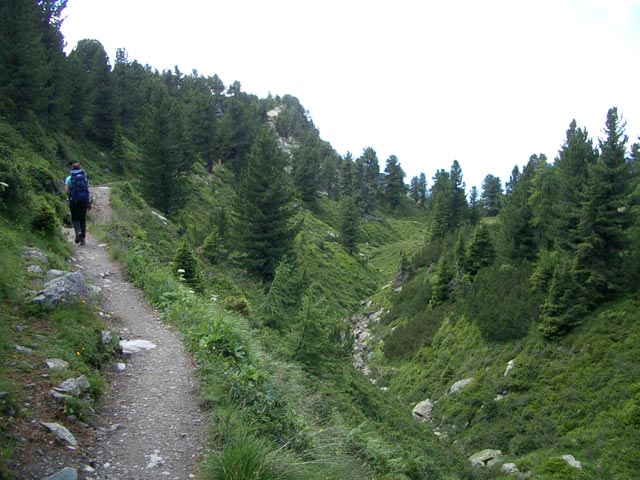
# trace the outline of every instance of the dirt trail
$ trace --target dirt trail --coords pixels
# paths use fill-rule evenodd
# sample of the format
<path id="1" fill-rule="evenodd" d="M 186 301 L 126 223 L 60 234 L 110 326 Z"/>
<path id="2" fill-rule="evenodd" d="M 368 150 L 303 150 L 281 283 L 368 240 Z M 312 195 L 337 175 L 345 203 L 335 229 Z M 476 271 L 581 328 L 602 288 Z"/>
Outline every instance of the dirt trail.
<path id="1" fill-rule="evenodd" d="M 74 265 L 89 282 L 101 288 L 102 309 L 108 316 L 112 330 L 127 340 L 145 340 L 153 343 L 155 347 L 127 355 L 121 361 L 127 367 L 110 375 L 111 388 L 98 413 L 101 423 L 95 444 L 86 447 L 85 455 L 92 459 L 93 472 L 89 469 L 79 472 L 79 478 L 129 480 L 195 478 L 196 464 L 202 453 L 208 429 L 207 416 L 200 404 L 198 393 L 198 385 L 191 358 L 184 350 L 179 333 L 161 322 L 158 315 L 135 287 L 129 283 L 121 266 L 112 260 L 105 245 L 99 242 L 88 232 L 86 246 L 74 246 Z M 112 214 L 109 204 L 109 187 L 92 187 L 92 194 L 96 200 L 96 205 L 90 213 L 91 219 L 97 223 L 108 221 Z M 66 233 L 72 239 L 72 229 Z"/>

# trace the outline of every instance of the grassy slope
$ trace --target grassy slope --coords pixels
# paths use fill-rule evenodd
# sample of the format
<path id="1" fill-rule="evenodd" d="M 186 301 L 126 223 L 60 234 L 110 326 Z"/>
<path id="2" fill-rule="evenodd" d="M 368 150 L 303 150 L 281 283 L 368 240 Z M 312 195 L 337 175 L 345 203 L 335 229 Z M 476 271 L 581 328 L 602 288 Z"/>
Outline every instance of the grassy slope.
<path id="1" fill-rule="evenodd" d="M 44 273 L 50 269 L 72 270 L 69 260 L 70 248 L 60 231 L 60 225 L 68 211 L 59 190 L 65 173 L 62 163 L 54 160 L 54 142 L 45 136 L 39 137 L 37 128 L 31 132 L 34 138 L 27 142 L 17 130 L 0 120 L 0 180 L 7 184 L 0 199 L 0 320 L 0 398 L 0 478 L 16 478 L 27 474 L 39 452 L 47 451 L 52 455 L 65 446 L 49 443 L 50 438 L 34 420 L 64 423 L 81 441 L 86 431 L 80 422 L 89 420 L 91 406 L 107 388 L 106 382 L 100 374 L 101 366 L 108 362 L 114 350 L 112 344 L 104 345 L 100 331 L 106 328 L 94 305 L 78 305 L 50 310 L 32 307 L 28 302 L 45 282 Z M 85 374 L 91 383 L 90 401 L 74 399 L 65 403 L 51 401 L 49 390 L 63 380 Z M 44 359 L 56 357 L 69 362 L 69 368 L 54 372 L 46 369 Z M 28 259 L 23 255 L 25 247 L 36 248 L 47 255 L 46 259 Z M 30 352 L 17 350 L 16 345 L 29 348 Z M 41 268 L 41 273 L 28 268 L 35 265 Z"/>
<path id="2" fill-rule="evenodd" d="M 376 367 L 392 391 L 402 398 L 407 408 L 428 397 L 436 402 L 433 426 L 456 440 L 468 455 L 486 448 L 502 449 L 509 461 L 515 461 L 522 471 L 531 470 L 537 478 L 633 478 L 640 466 L 635 452 L 640 448 L 640 363 L 640 315 L 638 311 L 638 299 L 634 297 L 620 300 L 603 307 L 585 319 L 582 326 L 561 341 L 549 342 L 540 339 L 534 322 L 527 336 L 519 340 L 499 342 L 486 339 L 474 321 L 451 312 L 445 318 L 430 344 L 423 347 L 409 359 L 377 363 Z M 582 462 L 584 470 L 568 469 L 553 459 L 569 453 Z M 469 377 L 474 377 L 474 382 L 455 395 L 446 395 L 453 382 Z M 516 366 L 505 375 L 508 362 L 513 359 Z"/>

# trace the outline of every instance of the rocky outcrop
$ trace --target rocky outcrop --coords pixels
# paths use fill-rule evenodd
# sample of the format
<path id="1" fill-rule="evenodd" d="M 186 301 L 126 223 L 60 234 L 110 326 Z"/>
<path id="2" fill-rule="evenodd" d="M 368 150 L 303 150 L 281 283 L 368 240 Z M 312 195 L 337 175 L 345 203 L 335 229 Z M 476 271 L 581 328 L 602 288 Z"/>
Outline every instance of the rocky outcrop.
<path id="1" fill-rule="evenodd" d="M 384 310 L 379 310 L 374 312 L 359 314 L 354 316 L 350 319 L 352 326 L 351 330 L 354 338 L 352 361 L 352 365 L 366 376 L 371 376 L 371 371 L 366 361 L 373 355 L 370 345 L 372 337 L 370 326 L 373 323 L 378 323 L 382 316 Z"/>

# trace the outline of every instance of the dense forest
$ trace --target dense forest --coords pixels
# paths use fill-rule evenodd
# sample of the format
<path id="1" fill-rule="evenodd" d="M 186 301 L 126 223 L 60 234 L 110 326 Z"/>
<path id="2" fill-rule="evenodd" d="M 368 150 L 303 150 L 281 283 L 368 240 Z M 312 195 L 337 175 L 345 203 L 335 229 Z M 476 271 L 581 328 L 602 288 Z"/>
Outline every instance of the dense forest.
<path id="1" fill-rule="evenodd" d="M 60 29 L 67 0 L 9 0 L 0 6 L 0 243 L 5 253 L 0 260 L 1 390 L 0 456 L 8 460 L 16 449 L 12 428 L 23 393 L 17 380 L 27 373 L 11 361 L 16 323 L 24 317 L 40 323 L 51 314 L 31 309 L 16 285 L 27 287 L 33 280 L 23 269 L 18 251 L 24 244 L 48 250 L 59 266 L 70 256 L 59 229 L 68 220 L 61 182 L 71 161 L 81 161 L 94 184 L 110 182 L 118 218 L 100 232 L 167 320 L 179 326 L 202 369 L 214 416 L 236 404 L 236 419 L 223 426 L 201 478 L 223 478 L 224 463 L 238 453 L 238 437 L 251 436 L 251 449 L 263 452 L 262 475 L 232 478 L 356 478 L 411 479 L 434 478 L 499 478 L 517 474 L 502 463 L 538 478 L 633 478 L 640 467 L 640 392 L 638 286 L 640 278 L 640 144 L 628 137 L 622 112 L 616 106 L 603 113 L 603 135 L 595 139 L 575 121 L 568 125 L 565 142 L 552 160 L 539 152 L 515 167 L 507 181 L 488 173 L 480 188 L 467 191 L 460 163 L 405 181 L 406 174 L 393 154 L 381 165 L 374 148 L 367 145 L 359 156 L 338 154 L 321 135 L 299 100 L 290 94 L 261 98 L 243 91 L 239 80 L 226 85 L 219 77 L 157 69 L 129 59 L 125 49 L 118 49 L 112 62 L 98 39 L 82 40 L 66 55 Z M 500 450 L 501 462 L 474 467 L 467 457 L 484 449 Z M 412 408 L 428 399 L 432 409 L 424 423 L 412 418 Z M 363 318 L 371 336 L 363 346 L 353 325 Z M 580 469 L 561 458 L 567 453 L 581 459 Z M 364 362 L 353 362 L 358 348 L 366 353 Z M 323 418 L 322 428 L 315 428 L 313 419 Z M 84 368 L 100 371 L 96 362 Z"/>

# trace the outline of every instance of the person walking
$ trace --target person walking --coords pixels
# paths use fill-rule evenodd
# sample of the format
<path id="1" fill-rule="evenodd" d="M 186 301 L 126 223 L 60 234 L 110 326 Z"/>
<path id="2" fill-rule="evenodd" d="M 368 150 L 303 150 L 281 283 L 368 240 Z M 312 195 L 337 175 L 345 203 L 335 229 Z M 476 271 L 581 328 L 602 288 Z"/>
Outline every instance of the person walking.
<path id="1" fill-rule="evenodd" d="M 86 236 L 86 218 L 87 212 L 91 207 L 91 199 L 89 189 L 89 184 L 86 173 L 81 167 L 78 162 L 73 162 L 70 167 L 70 174 L 65 180 L 64 190 L 68 197 L 72 223 L 75 233 L 75 243 L 84 245 Z"/>

